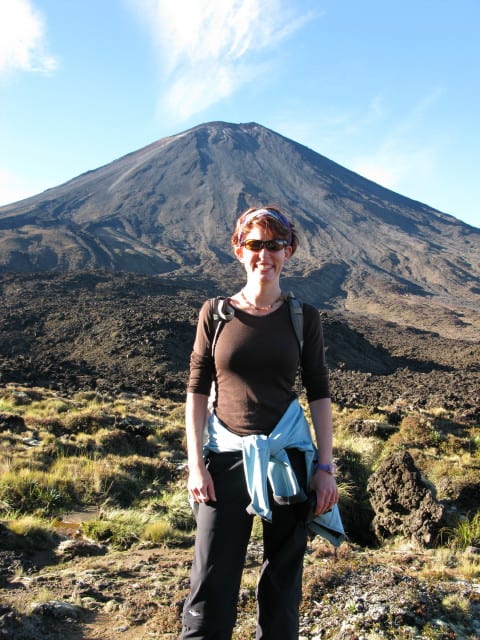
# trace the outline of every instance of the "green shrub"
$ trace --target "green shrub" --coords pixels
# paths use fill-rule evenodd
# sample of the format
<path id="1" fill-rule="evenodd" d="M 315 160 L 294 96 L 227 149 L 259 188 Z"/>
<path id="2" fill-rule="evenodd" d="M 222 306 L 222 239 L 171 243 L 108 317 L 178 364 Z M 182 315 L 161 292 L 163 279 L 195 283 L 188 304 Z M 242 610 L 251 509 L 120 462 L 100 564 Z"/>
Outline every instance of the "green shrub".
<path id="1" fill-rule="evenodd" d="M 163 492 L 160 499 L 164 508 L 164 519 L 173 527 L 181 531 L 192 531 L 195 527 L 195 519 L 188 498 L 186 490 L 183 489 L 170 492 Z"/>
<path id="2" fill-rule="evenodd" d="M 113 549 L 125 550 L 141 540 L 157 543 L 184 544 L 187 538 L 180 532 L 165 518 L 152 517 L 136 510 L 118 510 L 103 513 L 100 518 L 84 522 L 81 529 L 88 536 L 98 541 L 108 543 Z"/>
<path id="3" fill-rule="evenodd" d="M 0 479 L 0 500 L 5 506 L 5 510 L 25 514 L 50 515 L 71 509 L 76 505 L 77 500 L 73 484 L 69 479 L 45 472 L 28 469 L 23 469 L 18 472 L 10 471 L 2 475 Z"/>
<path id="4" fill-rule="evenodd" d="M 451 542 L 453 546 L 460 549 L 464 549 L 470 546 L 479 547 L 480 545 L 480 511 L 477 511 L 476 513 L 460 520 L 454 528 L 449 530 Z"/>
<path id="5" fill-rule="evenodd" d="M 103 477 L 103 484 L 100 491 L 100 495 L 109 503 L 125 508 L 131 506 L 138 499 L 142 489 L 142 485 L 137 478 L 123 471 L 113 469 L 110 473 L 107 472 Z"/>
<path id="6" fill-rule="evenodd" d="M 143 539 L 157 544 L 167 542 L 176 537 L 176 533 L 170 522 L 163 519 L 158 519 L 147 523 L 143 531 L 142 537 Z"/>
<path id="7" fill-rule="evenodd" d="M 82 524 L 82 529 L 85 534 L 95 540 L 107 543 L 115 549 L 123 550 L 127 549 L 140 540 L 142 534 L 146 524 L 148 521 L 148 517 L 136 511 L 128 510 L 123 511 L 112 511 L 102 514 L 100 518 L 94 519 L 87 521 Z"/>

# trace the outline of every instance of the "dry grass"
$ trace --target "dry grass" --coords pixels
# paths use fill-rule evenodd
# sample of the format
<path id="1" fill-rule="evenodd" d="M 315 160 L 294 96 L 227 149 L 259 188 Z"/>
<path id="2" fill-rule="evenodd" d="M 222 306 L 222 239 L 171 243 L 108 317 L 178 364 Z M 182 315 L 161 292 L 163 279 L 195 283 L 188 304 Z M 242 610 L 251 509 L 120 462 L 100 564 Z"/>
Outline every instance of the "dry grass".
<path id="1" fill-rule="evenodd" d="M 13 420 L 0 422 L 0 515 L 8 531 L 9 548 L 30 553 L 44 548 L 43 554 L 53 557 L 59 540 L 62 512 L 96 507 L 96 517 L 80 524 L 83 534 L 108 546 L 110 553 L 100 558 L 76 559 L 69 570 L 74 577 L 81 563 L 88 581 L 96 574 L 126 600 L 122 605 L 115 596 L 103 634 L 94 637 L 110 637 L 113 615 L 131 625 L 132 634 L 143 619 L 142 638 L 151 632 L 146 625 L 155 619 L 155 637 L 178 637 L 181 603 L 187 592 L 194 523 L 185 488 L 186 479 L 183 404 L 138 396 L 108 397 L 90 392 L 64 398 L 52 391 L 11 386 L 0 390 L 0 412 Z M 310 631 L 305 637 L 314 638 L 319 627 L 315 619 L 324 608 L 337 631 L 341 621 L 360 620 L 353 594 L 369 592 L 378 579 L 385 579 L 391 598 L 403 598 L 404 589 L 420 581 L 441 598 L 439 611 L 453 626 L 471 618 L 475 601 L 461 588 L 438 592 L 438 583 L 457 585 L 480 582 L 480 558 L 468 548 L 479 544 L 480 512 L 473 511 L 451 521 L 438 548 L 423 552 L 412 549 L 406 540 L 387 540 L 374 550 L 360 543 L 345 543 L 337 550 L 316 537 L 305 558 L 304 591 L 301 614 Z M 386 423 L 387 415 L 362 408 L 350 410 L 334 407 L 335 454 L 340 470 L 341 508 L 350 513 L 355 510 L 356 527 L 368 529 L 372 513 L 365 484 L 384 456 L 399 448 L 408 448 L 425 477 L 434 485 L 438 495 L 452 501 L 480 479 L 480 428 L 456 422 L 454 415 L 440 409 L 405 416 L 385 438 L 368 432 L 373 423 Z M 254 637 L 256 613 L 255 593 L 261 562 L 261 520 L 254 518 L 252 544 L 242 578 L 238 620 L 232 639 L 239 640 Z M 57 571 L 58 580 L 49 580 L 42 594 L 42 583 L 25 590 L 12 590 L 18 612 L 32 600 L 48 602 L 69 592 L 64 573 L 68 562 L 48 569 L 49 578 Z M 410 628 L 397 629 L 395 621 L 385 621 L 393 630 L 387 636 L 371 623 L 368 638 L 411 638 Z M 427 640 L 446 640 L 445 630 L 428 617 L 419 636 Z M 12 580 L 28 583 L 28 569 L 18 570 Z M 422 590 L 411 594 L 414 608 Z"/>
<path id="2" fill-rule="evenodd" d="M 192 535 L 194 523 L 186 498 L 184 461 L 185 453 L 183 403 L 129 395 L 114 397 L 84 391 L 67 398 L 51 390 L 9 385 L 0 390 L 0 413 L 18 420 L 13 427 L 0 430 L 0 445 L 4 454 L 0 462 L 0 514 L 9 519 L 31 515 L 51 517 L 73 509 L 80 509 L 93 505 L 103 509 L 124 510 L 133 509 L 148 515 L 148 535 L 152 541 L 165 539 Z M 334 406 L 335 439 L 334 448 L 340 471 L 341 506 L 345 509 L 356 508 L 365 520 L 370 516 L 366 484 L 369 476 L 385 455 L 395 449 L 408 448 L 423 474 L 435 486 L 438 496 L 453 500 L 465 488 L 480 480 L 480 427 L 458 423 L 450 413 L 440 407 L 419 413 L 405 414 L 397 430 L 386 438 L 363 434 L 358 424 L 386 423 L 387 418 L 383 412 L 371 413 L 365 408 L 347 409 Z M 444 543 L 459 549 L 478 544 L 478 514 L 472 513 L 454 523 L 444 534 Z M 131 534 L 124 539 L 141 540 L 146 523 L 141 530 L 130 522 Z M 254 537 L 260 535 L 255 524 Z"/>
<path id="3" fill-rule="evenodd" d="M 7 521 L 6 525 L 10 535 L 8 542 L 8 546 L 14 549 L 31 550 L 29 551 L 38 550 L 51 549 L 59 542 L 49 522 L 33 516 L 23 516 Z"/>

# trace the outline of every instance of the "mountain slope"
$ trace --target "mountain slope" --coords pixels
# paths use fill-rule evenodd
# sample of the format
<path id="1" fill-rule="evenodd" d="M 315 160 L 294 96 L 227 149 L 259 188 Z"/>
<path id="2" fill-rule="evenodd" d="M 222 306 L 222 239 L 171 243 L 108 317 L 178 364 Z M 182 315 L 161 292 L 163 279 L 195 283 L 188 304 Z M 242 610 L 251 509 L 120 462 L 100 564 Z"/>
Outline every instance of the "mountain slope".
<path id="1" fill-rule="evenodd" d="M 461 331 L 462 337 L 478 338 L 480 297 L 480 231 L 426 206 L 386 190 L 303 146 L 257 124 L 231 124 L 218 122 L 206 124 L 164 139 L 34 197 L 0 209 L 0 271 L 69 271 L 81 269 L 102 269 L 195 278 L 229 293 L 243 275 L 230 250 L 229 239 L 237 214 L 250 205 L 276 202 L 294 217 L 300 232 L 301 249 L 288 267 L 288 286 L 319 306 L 370 314 L 451 335 Z"/>

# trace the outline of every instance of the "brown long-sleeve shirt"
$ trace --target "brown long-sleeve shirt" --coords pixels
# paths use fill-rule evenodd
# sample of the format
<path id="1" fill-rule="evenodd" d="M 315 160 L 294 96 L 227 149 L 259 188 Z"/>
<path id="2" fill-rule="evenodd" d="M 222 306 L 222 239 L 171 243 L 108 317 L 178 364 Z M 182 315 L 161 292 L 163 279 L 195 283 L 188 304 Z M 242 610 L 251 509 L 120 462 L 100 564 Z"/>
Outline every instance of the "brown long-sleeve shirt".
<path id="1" fill-rule="evenodd" d="M 274 312 L 263 316 L 254 316 L 236 308 L 233 320 L 225 323 L 219 334 L 214 353 L 214 363 L 211 355 L 212 327 L 210 302 L 206 301 L 200 311 L 196 336 L 190 363 L 190 374 L 187 391 L 209 396 L 212 379 L 216 379 L 217 388 L 215 410 L 218 417 L 229 429 L 240 435 L 259 434 L 269 434 L 273 429 L 296 395 L 294 388 L 299 361 L 299 348 L 291 321 L 287 302 Z M 325 360 L 323 334 L 319 313 L 312 305 L 303 304 L 304 328 L 304 344 L 301 362 L 303 383 L 309 401 L 330 397 L 328 371 Z"/>

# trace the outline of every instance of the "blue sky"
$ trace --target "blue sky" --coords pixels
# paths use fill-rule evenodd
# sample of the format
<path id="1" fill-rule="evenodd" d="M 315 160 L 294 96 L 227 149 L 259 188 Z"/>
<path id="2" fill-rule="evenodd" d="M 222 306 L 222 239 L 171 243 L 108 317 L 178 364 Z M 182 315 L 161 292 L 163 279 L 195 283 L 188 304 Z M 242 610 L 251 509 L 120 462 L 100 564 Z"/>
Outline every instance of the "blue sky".
<path id="1" fill-rule="evenodd" d="M 208 121 L 258 122 L 393 190 L 480 227 L 480 128 L 479 124 L 480 104 L 480 0 L 179 0 L 0 0 L 0 204 L 6 204 L 58 185 L 86 171 L 97 168 L 159 139 Z"/>

